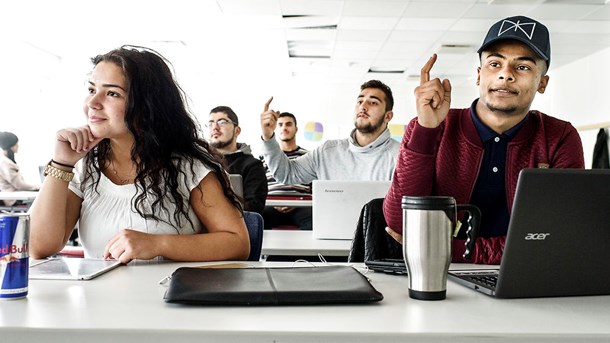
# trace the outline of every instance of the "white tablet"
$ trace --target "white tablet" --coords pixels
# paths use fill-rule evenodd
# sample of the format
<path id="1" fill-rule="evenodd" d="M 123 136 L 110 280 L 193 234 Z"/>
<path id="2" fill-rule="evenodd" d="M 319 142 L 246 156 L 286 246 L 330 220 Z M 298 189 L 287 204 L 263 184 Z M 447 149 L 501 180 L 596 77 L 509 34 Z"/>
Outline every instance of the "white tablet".
<path id="1" fill-rule="evenodd" d="M 75 258 L 74 258 L 62 257 L 64 258 L 53 258 L 37 263 L 31 265 L 29 269 L 29 279 L 46 279 L 69 280 L 90 280 L 121 265 L 120 261 L 114 260 Z"/>

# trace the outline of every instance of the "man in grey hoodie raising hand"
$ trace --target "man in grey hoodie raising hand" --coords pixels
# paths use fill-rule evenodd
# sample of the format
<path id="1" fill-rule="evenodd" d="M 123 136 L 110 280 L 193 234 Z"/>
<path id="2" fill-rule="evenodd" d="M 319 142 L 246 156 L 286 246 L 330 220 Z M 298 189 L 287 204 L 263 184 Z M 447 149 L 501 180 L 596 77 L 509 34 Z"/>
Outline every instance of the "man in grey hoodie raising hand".
<path id="1" fill-rule="evenodd" d="M 355 102 L 354 113 L 354 123 L 355 127 L 348 138 L 327 141 L 305 155 L 290 161 L 282 151 L 274 135 L 279 113 L 269 108 L 273 98 L 268 100 L 261 115 L 262 143 L 262 153 L 269 169 L 277 180 L 285 184 L 308 183 L 314 180 L 363 180 L 384 181 L 391 180 L 400 143 L 392 139 L 387 125 L 393 116 L 393 98 L 391 90 L 388 86 L 377 80 L 370 80 L 363 84 Z"/>

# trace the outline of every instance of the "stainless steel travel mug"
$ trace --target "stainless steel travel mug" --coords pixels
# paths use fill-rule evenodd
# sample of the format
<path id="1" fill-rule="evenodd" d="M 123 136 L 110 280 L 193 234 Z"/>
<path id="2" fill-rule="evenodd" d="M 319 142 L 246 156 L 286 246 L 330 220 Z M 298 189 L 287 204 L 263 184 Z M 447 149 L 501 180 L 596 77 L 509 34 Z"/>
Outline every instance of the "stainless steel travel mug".
<path id="1" fill-rule="evenodd" d="M 414 299 L 427 300 L 441 300 L 446 298 L 446 292 L 447 273 L 451 260 L 452 235 L 456 220 L 456 200 L 452 197 L 431 196 L 419 197 L 404 196 L 402 200 L 403 218 L 403 255 L 408 269 L 409 285 L 409 296 Z"/>

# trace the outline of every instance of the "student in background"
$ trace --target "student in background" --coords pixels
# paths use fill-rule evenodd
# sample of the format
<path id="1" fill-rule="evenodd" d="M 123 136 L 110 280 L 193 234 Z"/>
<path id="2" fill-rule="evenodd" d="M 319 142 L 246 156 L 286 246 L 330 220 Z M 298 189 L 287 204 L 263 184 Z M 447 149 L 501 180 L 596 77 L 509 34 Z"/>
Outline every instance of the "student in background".
<path id="1" fill-rule="evenodd" d="M 384 201 L 384 215 L 389 226 L 388 233 L 401 243 L 402 221 L 401 198 L 405 195 L 419 196 L 428 195 L 453 196 L 458 203 L 469 203 L 478 206 L 482 213 L 479 238 L 471 260 L 463 261 L 464 239 L 453 239 L 453 262 L 500 264 L 519 172 L 525 168 L 584 168 L 583 150 L 580 138 L 574 127 L 569 123 L 530 109 L 536 93 L 544 93 L 549 81 L 547 74 L 551 55 L 549 33 L 544 25 L 530 18 L 518 16 L 499 21 L 491 27 L 479 51 L 480 63 L 477 78 L 480 96 L 467 109 L 450 109 L 451 87 L 449 80 L 430 79 L 430 73 L 437 58 L 434 54 L 421 70 L 421 81 L 415 92 L 417 115 L 409 124 L 403 138 L 391 187 Z"/>
<path id="2" fill-rule="evenodd" d="M 0 132 L 0 147 L 3 151 L 0 151 L 0 191 L 6 192 L 23 191 L 34 191 L 40 188 L 40 184 L 33 184 L 26 182 L 20 171 L 15 159 L 15 153 L 17 153 L 19 148 L 18 138 L 14 133 L 8 132 Z M 9 206 L 17 205 L 19 203 L 14 200 L 4 200 L 4 205 Z"/>
<path id="3" fill-rule="evenodd" d="M 354 129 L 348 138 L 327 141 L 304 156 L 289 160 L 287 156 L 283 153 L 274 135 L 280 113 L 269 108 L 272 98 L 268 100 L 261 115 L 262 145 L 262 154 L 271 172 L 276 179 L 284 184 L 307 183 L 317 180 L 390 180 L 394 168 L 399 147 L 399 143 L 392 139 L 387 125 L 393 116 L 393 98 L 391 90 L 388 86 L 377 80 L 370 80 L 361 85 L 354 107 Z"/>
<path id="4" fill-rule="evenodd" d="M 283 225 L 297 225 L 302 230 L 312 230 L 312 211 L 311 207 L 266 207 L 263 215 L 266 230 Z M 283 112 L 279 114 L 277 122 L 280 148 L 289 159 L 293 159 L 306 154 L 307 150 L 297 145 L 296 140 L 296 135 L 298 131 L 297 120 L 293 114 L 288 112 Z M 286 185 L 277 181 L 266 166 L 267 172 L 268 192 L 268 196 L 278 195 L 303 196 L 311 196 L 311 184 L 298 184 Z"/>
<path id="5" fill-rule="evenodd" d="M 124 46 L 92 59 L 94 67 L 86 84 L 87 93 L 83 108 L 87 124 L 81 127 L 63 129 L 56 132 L 54 157 L 45 167 L 46 180 L 31 209 L 30 255 L 35 258 L 43 258 L 54 254 L 63 248 L 78 220 L 80 242 L 84 246 L 85 258 L 113 258 L 125 263 L 135 259 L 163 258 L 184 261 L 240 260 L 249 256 L 249 238 L 239 202 L 232 191 L 228 177 L 217 156 L 213 155 L 206 141 L 198 136 L 198 128 L 184 101 L 185 96 L 174 79 L 166 60 L 157 53 L 145 48 Z"/>
<path id="6" fill-rule="evenodd" d="M 230 107 L 224 106 L 218 106 L 211 110 L 207 124 L 210 144 L 218 150 L 223 156 L 223 160 L 229 173 L 242 175 L 244 199 L 244 210 L 249 211 L 256 212 L 262 215 L 265 207 L 265 203 L 267 195 L 267 181 L 265 173 L 265 169 L 261 161 L 252 155 L 250 146 L 244 143 L 238 143 L 237 139 L 241 131 L 238 118 L 234 111 Z"/>

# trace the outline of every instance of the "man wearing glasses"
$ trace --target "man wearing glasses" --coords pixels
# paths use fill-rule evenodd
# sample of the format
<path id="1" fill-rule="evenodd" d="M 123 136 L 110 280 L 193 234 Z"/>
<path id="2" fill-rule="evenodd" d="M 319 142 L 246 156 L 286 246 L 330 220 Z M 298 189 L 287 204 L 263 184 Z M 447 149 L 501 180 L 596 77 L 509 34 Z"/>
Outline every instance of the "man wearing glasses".
<path id="1" fill-rule="evenodd" d="M 249 211 L 256 212 L 262 215 L 265 207 L 265 202 L 268 188 L 265 169 L 261 161 L 252 155 L 250 146 L 244 143 L 238 143 L 237 138 L 241 131 L 237 115 L 230 107 L 224 106 L 218 106 L 211 110 L 207 124 L 210 144 L 216 148 L 224 157 L 225 166 L 230 174 L 242 174 L 244 197 L 244 210 Z"/>

